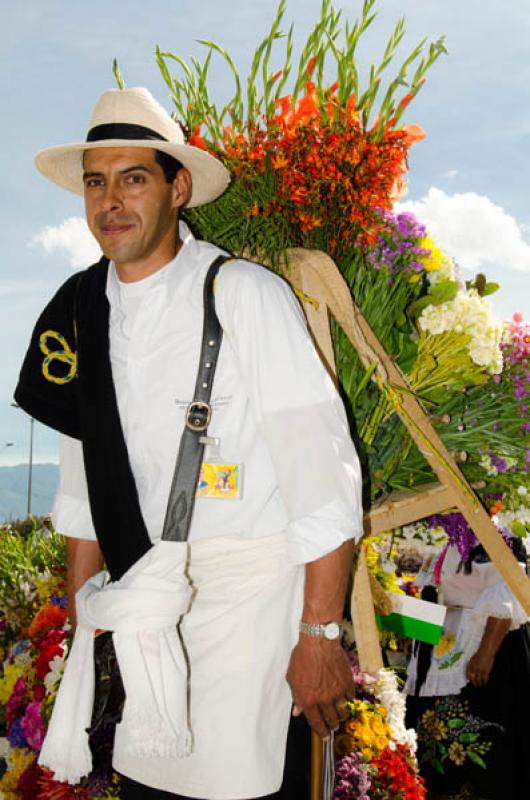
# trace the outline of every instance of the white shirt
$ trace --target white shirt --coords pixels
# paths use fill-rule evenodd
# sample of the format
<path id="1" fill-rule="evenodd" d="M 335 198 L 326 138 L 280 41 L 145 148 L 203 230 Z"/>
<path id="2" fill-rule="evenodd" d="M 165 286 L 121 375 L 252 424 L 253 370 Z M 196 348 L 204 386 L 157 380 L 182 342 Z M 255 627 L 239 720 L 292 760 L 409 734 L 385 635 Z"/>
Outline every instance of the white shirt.
<path id="1" fill-rule="evenodd" d="M 295 564 L 317 559 L 362 533 L 361 477 L 358 459 L 352 444 L 342 403 L 314 348 L 299 304 L 285 281 L 261 266 L 236 259 L 222 266 L 215 287 L 216 310 L 224 332 L 212 393 L 212 417 L 207 434 L 220 440 L 218 448 L 206 447 L 204 461 L 241 465 L 242 491 L 240 499 L 197 498 L 189 536 L 190 541 L 219 536 L 261 537 L 286 532 L 289 557 Z M 183 244 L 175 259 L 153 275 L 134 283 L 121 283 L 111 263 L 106 290 L 110 305 L 110 357 L 120 417 L 144 519 L 152 542 L 160 539 L 186 408 L 192 397 L 199 359 L 203 317 L 202 296 L 204 278 L 212 261 L 221 251 L 213 245 L 195 240 L 186 225 L 179 223 Z M 62 435 L 60 445 L 60 483 L 53 510 L 54 526 L 64 535 L 85 539 L 96 539 L 89 506 L 80 442 Z"/>

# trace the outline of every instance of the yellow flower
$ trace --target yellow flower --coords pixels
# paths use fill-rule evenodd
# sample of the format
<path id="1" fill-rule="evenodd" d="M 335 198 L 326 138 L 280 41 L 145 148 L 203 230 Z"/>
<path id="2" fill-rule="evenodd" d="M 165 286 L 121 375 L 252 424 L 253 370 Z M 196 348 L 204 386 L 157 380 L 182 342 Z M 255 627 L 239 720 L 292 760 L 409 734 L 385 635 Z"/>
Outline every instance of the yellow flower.
<path id="1" fill-rule="evenodd" d="M 57 590 L 64 581 L 63 579 L 49 574 L 43 574 L 35 579 L 35 586 L 40 603 L 39 605 L 46 603 Z"/>
<path id="2" fill-rule="evenodd" d="M 432 272 L 440 270 L 442 267 L 447 266 L 448 258 L 438 246 L 433 241 L 432 237 L 428 236 L 422 239 L 418 244 L 422 249 L 427 249 L 431 251 L 428 256 L 420 256 L 419 260 L 423 263 L 424 269 L 428 272 Z"/>
<path id="3" fill-rule="evenodd" d="M 8 800 L 16 800 L 20 796 L 18 790 L 18 782 L 21 775 L 26 769 L 35 759 L 35 753 L 28 749 L 17 749 L 10 750 L 8 757 L 8 768 L 0 780 L 0 796 Z"/>
<path id="4" fill-rule="evenodd" d="M 15 664 L 7 664 L 4 669 L 4 674 L 0 682 L 0 703 L 4 706 L 12 693 L 16 681 L 21 674 L 21 669 L 19 665 Z"/>
<path id="5" fill-rule="evenodd" d="M 465 751 L 461 743 L 454 741 L 450 746 L 448 750 L 448 756 L 456 765 L 460 766 L 464 763 L 466 756 Z"/>
<path id="6" fill-rule="evenodd" d="M 379 719 L 375 719 L 372 723 L 372 729 L 376 735 L 381 736 L 387 735 L 388 727 L 383 721 Z"/>
<path id="7" fill-rule="evenodd" d="M 381 751 L 387 747 L 389 743 L 389 738 L 385 736 L 377 736 L 376 738 L 375 745 L 377 749 Z"/>
<path id="8" fill-rule="evenodd" d="M 431 709 L 425 711 L 420 720 L 420 725 L 425 731 L 429 736 L 433 732 L 436 721 L 436 717 L 435 712 Z"/>
<path id="9" fill-rule="evenodd" d="M 447 728 L 444 722 L 437 719 L 433 721 L 431 729 L 431 733 L 434 739 L 438 741 L 446 737 L 447 733 Z"/>
<path id="10" fill-rule="evenodd" d="M 376 737 L 370 727 L 366 726 L 361 726 L 357 733 L 357 737 L 363 745 L 370 747 L 374 746 L 376 741 Z"/>
<path id="11" fill-rule="evenodd" d="M 441 657 L 453 650 L 456 644 L 456 634 L 452 631 L 449 630 L 444 632 L 440 641 L 434 648 L 434 655 L 437 657 Z"/>

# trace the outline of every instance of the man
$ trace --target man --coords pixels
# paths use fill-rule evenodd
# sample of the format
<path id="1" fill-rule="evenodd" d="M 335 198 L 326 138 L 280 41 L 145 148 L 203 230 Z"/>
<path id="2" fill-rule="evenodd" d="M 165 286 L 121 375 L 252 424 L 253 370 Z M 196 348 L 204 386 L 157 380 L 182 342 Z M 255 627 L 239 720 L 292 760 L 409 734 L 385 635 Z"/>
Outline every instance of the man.
<path id="1" fill-rule="evenodd" d="M 338 726 L 340 707 L 354 691 L 347 658 L 341 648 L 339 632 L 353 545 L 362 528 L 359 467 L 340 400 L 311 343 L 300 308 L 284 281 L 256 264 L 233 259 L 220 267 L 215 286 L 215 308 L 224 332 L 211 400 L 212 414 L 183 573 L 192 590 L 178 629 L 189 672 L 178 697 L 186 700 L 190 742 L 176 758 L 165 756 L 154 735 L 151 752 L 140 758 L 129 740 L 139 732 L 121 722 L 115 739 L 114 766 L 124 777 L 122 798 L 173 797 L 236 800 L 279 797 L 289 716 L 303 714 L 322 739 Z M 61 186 L 84 194 L 87 221 L 106 258 L 64 284 L 38 321 L 15 396 L 22 408 L 61 432 L 61 482 L 54 510 L 55 527 L 67 536 L 69 597 L 83 607 L 86 589 L 105 561 L 114 583 L 97 585 L 106 604 L 159 545 L 177 450 L 198 368 L 203 317 L 202 294 L 205 275 L 220 249 L 195 239 L 178 217 L 180 209 L 209 202 L 222 193 L 229 180 L 224 166 L 212 156 L 185 143 L 181 129 L 144 89 L 106 91 L 96 105 L 86 142 L 42 151 L 36 158 L 38 169 Z M 163 643 L 149 630 L 140 644 L 140 658 L 117 654 L 125 684 L 142 659 L 152 658 L 160 674 L 153 701 L 167 721 L 175 704 L 164 704 L 174 677 L 161 667 Z M 228 470 L 233 478 L 230 492 L 203 488 L 208 473 L 218 477 Z M 120 646 L 122 629 L 109 627 Z M 171 644 L 177 670 L 180 656 Z M 136 702 L 130 689 L 126 703 Z M 146 683 L 135 683 L 140 695 Z"/>

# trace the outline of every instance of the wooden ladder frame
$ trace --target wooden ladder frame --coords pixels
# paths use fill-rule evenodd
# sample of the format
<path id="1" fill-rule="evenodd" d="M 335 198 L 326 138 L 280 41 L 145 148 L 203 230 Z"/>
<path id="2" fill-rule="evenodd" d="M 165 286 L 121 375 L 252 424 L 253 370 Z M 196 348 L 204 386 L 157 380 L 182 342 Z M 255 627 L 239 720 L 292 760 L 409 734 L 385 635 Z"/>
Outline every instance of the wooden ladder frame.
<path id="1" fill-rule="evenodd" d="M 284 274 L 303 301 L 303 308 L 318 351 L 333 380 L 338 383 L 329 320 L 330 313 L 356 349 L 365 368 L 373 370 L 372 378 L 386 394 L 398 415 L 438 479 L 438 483 L 432 483 L 409 492 L 395 492 L 383 501 L 374 505 L 364 516 L 365 535 L 375 534 L 422 519 L 427 516 L 454 508 L 463 515 L 526 613 L 530 616 L 530 581 L 505 543 L 453 458 L 436 432 L 427 414 L 413 393 L 393 359 L 387 354 L 352 298 L 349 288 L 333 260 L 325 252 L 295 248 L 286 252 Z M 351 601 L 352 617 L 361 671 L 373 674 L 383 667 L 383 663 L 366 560 L 361 549 L 354 579 Z M 312 761 L 311 800 L 321 800 L 322 748 L 319 738 L 312 734 Z"/>

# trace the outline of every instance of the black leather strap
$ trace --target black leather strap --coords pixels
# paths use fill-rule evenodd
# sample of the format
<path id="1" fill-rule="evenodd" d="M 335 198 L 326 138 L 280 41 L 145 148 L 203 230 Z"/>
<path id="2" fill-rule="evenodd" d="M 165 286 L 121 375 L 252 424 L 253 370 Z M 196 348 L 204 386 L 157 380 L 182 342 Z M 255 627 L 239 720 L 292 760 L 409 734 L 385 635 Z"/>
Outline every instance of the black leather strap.
<path id="1" fill-rule="evenodd" d="M 210 401 L 212 386 L 222 338 L 222 329 L 215 310 L 213 287 L 215 278 L 221 265 L 228 260 L 228 256 L 218 256 L 210 267 L 205 280 L 203 293 L 204 307 L 203 333 L 199 366 L 193 400 L 188 407 L 186 414 L 186 423 L 182 435 L 170 492 L 163 529 L 162 539 L 168 541 L 187 541 L 193 511 L 196 492 L 205 445 L 199 440 L 206 435 L 211 413 Z"/>

